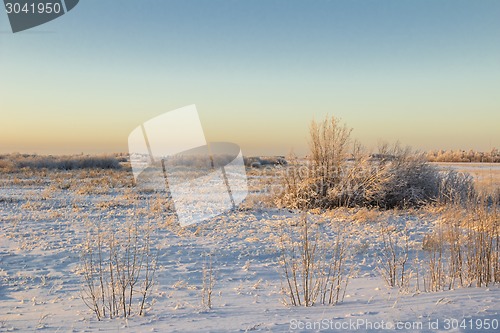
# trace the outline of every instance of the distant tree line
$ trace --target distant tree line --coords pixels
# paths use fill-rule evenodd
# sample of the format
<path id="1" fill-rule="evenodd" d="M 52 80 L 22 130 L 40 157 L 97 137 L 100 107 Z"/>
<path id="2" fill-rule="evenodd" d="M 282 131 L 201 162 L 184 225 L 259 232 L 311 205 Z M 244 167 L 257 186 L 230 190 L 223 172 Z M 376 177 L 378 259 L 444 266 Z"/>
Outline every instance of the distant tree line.
<path id="1" fill-rule="evenodd" d="M 121 162 L 126 162 L 127 160 L 126 155 L 122 154 L 102 155 L 81 155 L 58 156 L 47 155 L 25 154 L 13 153 L 15 154 L 0 155 L 0 172 L 14 172 L 25 168 L 34 170 L 39 169 L 45 169 L 52 170 L 56 169 L 61 170 L 92 169 L 118 169 L 122 168 Z"/>
<path id="2" fill-rule="evenodd" d="M 467 151 L 463 150 L 440 150 L 430 151 L 426 154 L 428 162 L 473 162 L 496 163 L 500 163 L 500 151 L 494 147 L 490 152 L 480 152 L 471 150 Z"/>

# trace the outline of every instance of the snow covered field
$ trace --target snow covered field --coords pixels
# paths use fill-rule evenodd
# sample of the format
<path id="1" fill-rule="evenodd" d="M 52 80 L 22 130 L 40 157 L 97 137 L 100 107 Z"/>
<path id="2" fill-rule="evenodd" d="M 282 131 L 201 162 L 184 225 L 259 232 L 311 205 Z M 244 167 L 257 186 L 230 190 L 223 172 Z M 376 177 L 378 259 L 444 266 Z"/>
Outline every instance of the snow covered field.
<path id="1" fill-rule="evenodd" d="M 425 292 L 416 274 L 424 275 L 426 268 L 418 265 L 424 236 L 433 228 L 438 217 L 430 211 L 398 211 L 376 212 L 344 209 L 310 214 L 310 219 L 324 226 L 328 237 L 332 237 L 339 222 L 346 225 L 349 232 L 350 265 L 354 268 L 343 302 L 334 306 L 292 307 L 282 304 L 286 296 L 282 291 L 283 278 L 279 263 L 279 249 L 280 225 L 296 226 L 300 220 L 299 212 L 269 208 L 254 194 L 237 211 L 229 212 L 206 223 L 180 228 L 165 204 L 164 193 L 136 189 L 132 185 L 132 174 L 124 170 L 39 171 L 1 174 L 0 183 L 0 331 L 94 332 L 99 331 L 162 332 L 287 331 L 429 331 L 457 332 L 462 331 L 496 331 L 500 324 L 500 289 L 497 285 L 484 288 L 465 288 L 436 292 Z M 95 237 L 95 226 L 104 225 L 119 229 L 126 220 L 141 224 L 152 222 L 152 244 L 159 257 L 153 290 L 147 300 L 144 315 L 98 321 L 95 315 L 81 300 L 83 280 L 81 258 L 83 245 L 88 237 Z M 407 288 L 388 287 L 379 270 L 382 253 L 382 230 L 388 226 L 406 230 L 408 235 L 409 258 L 412 280 Z M 211 310 L 202 305 L 203 279 L 207 255 L 211 258 L 215 283 L 213 290 Z M 258 177 L 251 177 L 251 182 L 263 181 Z M 250 184 L 250 188 L 255 190 L 260 185 Z"/>

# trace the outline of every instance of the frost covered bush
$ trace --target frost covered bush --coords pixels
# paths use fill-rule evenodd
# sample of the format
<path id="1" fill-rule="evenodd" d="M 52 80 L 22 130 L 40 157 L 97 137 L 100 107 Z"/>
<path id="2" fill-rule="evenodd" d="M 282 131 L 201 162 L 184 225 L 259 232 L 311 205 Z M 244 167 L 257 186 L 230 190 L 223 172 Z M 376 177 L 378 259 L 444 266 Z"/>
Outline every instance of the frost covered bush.
<path id="1" fill-rule="evenodd" d="M 310 127 L 310 154 L 304 162 L 292 157 L 288 166 L 284 168 L 281 177 L 282 191 L 276 195 L 276 202 L 278 206 L 296 209 L 367 206 L 388 209 L 397 207 L 402 208 L 414 207 L 446 198 L 450 195 L 468 197 L 473 191 L 473 180 L 466 178 L 462 179 L 450 172 L 441 174 L 438 169 L 427 162 L 425 155 L 415 152 L 409 148 L 402 148 L 398 143 L 391 147 L 383 144 L 379 149 L 379 154 L 373 155 L 368 154 L 355 142 L 350 139 L 351 130 L 333 117 L 318 123 L 313 121 Z"/>
<path id="2" fill-rule="evenodd" d="M 426 160 L 424 155 L 413 152 L 410 148 L 403 149 L 396 144 L 390 152 L 391 159 L 378 162 L 381 169 L 385 170 L 384 175 L 385 179 L 381 180 L 380 189 L 374 196 L 375 200 L 367 204 L 375 205 L 383 208 L 406 207 L 413 207 L 433 201 L 439 196 L 440 174 L 436 167 L 430 165 Z"/>
<path id="3" fill-rule="evenodd" d="M 446 172 L 441 175 L 441 179 L 439 195 L 439 201 L 442 203 L 459 203 L 463 204 L 476 197 L 476 194 L 473 177 L 467 173 L 462 173 L 452 170 Z"/>

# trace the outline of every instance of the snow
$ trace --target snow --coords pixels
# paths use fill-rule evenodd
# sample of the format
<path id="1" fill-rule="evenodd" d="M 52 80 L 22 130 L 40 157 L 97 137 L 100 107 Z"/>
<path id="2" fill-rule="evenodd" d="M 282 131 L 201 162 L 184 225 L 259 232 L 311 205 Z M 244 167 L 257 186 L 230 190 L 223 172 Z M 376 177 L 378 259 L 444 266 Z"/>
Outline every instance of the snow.
<path id="1" fill-rule="evenodd" d="M 310 214 L 313 221 L 333 224 L 342 221 L 349 225 L 356 272 L 349 284 L 344 302 L 334 306 L 290 307 L 284 305 L 278 259 L 279 222 L 299 220 L 299 212 L 268 208 L 258 205 L 229 212 L 204 223 L 183 228 L 179 227 L 166 207 L 163 195 L 154 192 L 135 190 L 128 182 L 114 179 L 131 176 L 122 171 L 110 171 L 103 175 L 74 171 L 42 176 L 17 174 L 2 174 L 0 193 L 0 331 L 93 332 L 98 331 L 149 332 L 229 332 L 270 331 L 275 332 L 302 331 L 348 331 L 354 328 L 358 331 L 440 331 L 444 332 L 477 331 L 477 326 L 453 327 L 452 323 L 468 323 L 469 319 L 483 323 L 500 320 L 500 289 L 497 285 L 486 288 L 467 288 L 438 292 L 420 292 L 413 283 L 406 291 L 388 287 L 376 267 L 381 244 L 380 224 L 384 223 L 408 230 L 411 260 L 420 247 L 423 235 L 433 227 L 436 217 L 429 212 L 391 211 L 362 219 L 354 212 L 343 210 Z M 115 227 L 130 219 L 143 223 L 149 220 L 154 222 L 154 246 L 158 253 L 158 265 L 154 288 L 146 306 L 146 314 L 125 319 L 106 319 L 99 321 L 81 299 L 82 281 L 80 261 L 81 249 L 89 226 L 100 221 Z M 208 253 L 212 257 L 216 282 L 213 295 L 213 306 L 210 310 L 201 305 L 203 263 Z M 108 176 L 111 181 L 102 181 Z"/>

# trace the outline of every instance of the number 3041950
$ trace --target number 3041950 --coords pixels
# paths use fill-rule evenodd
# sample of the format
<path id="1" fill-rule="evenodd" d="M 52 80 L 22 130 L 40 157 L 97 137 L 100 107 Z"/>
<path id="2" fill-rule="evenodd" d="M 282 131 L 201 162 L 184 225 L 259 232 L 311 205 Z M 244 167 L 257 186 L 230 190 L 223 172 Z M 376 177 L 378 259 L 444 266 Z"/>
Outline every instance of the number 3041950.
<path id="1" fill-rule="evenodd" d="M 30 4 L 26 3 L 22 4 L 18 3 L 5 3 L 5 6 L 7 14 L 12 14 L 10 13 L 19 14 L 50 14 L 54 13 L 56 14 L 60 13 L 62 9 L 60 3 L 37 3 L 39 4 L 32 3 Z"/>
<path id="2" fill-rule="evenodd" d="M 454 329 L 452 330 L 463 329 L 468 329 L 476 331 L 485 330 L 493 330 L 498 331 L 499 325 L 499 320 L 497 319 L 482 318 L 474 319 L 464 319 L 460 320 L 451 318 L 444 320 L 444 329 L 447 330 Z"/>

